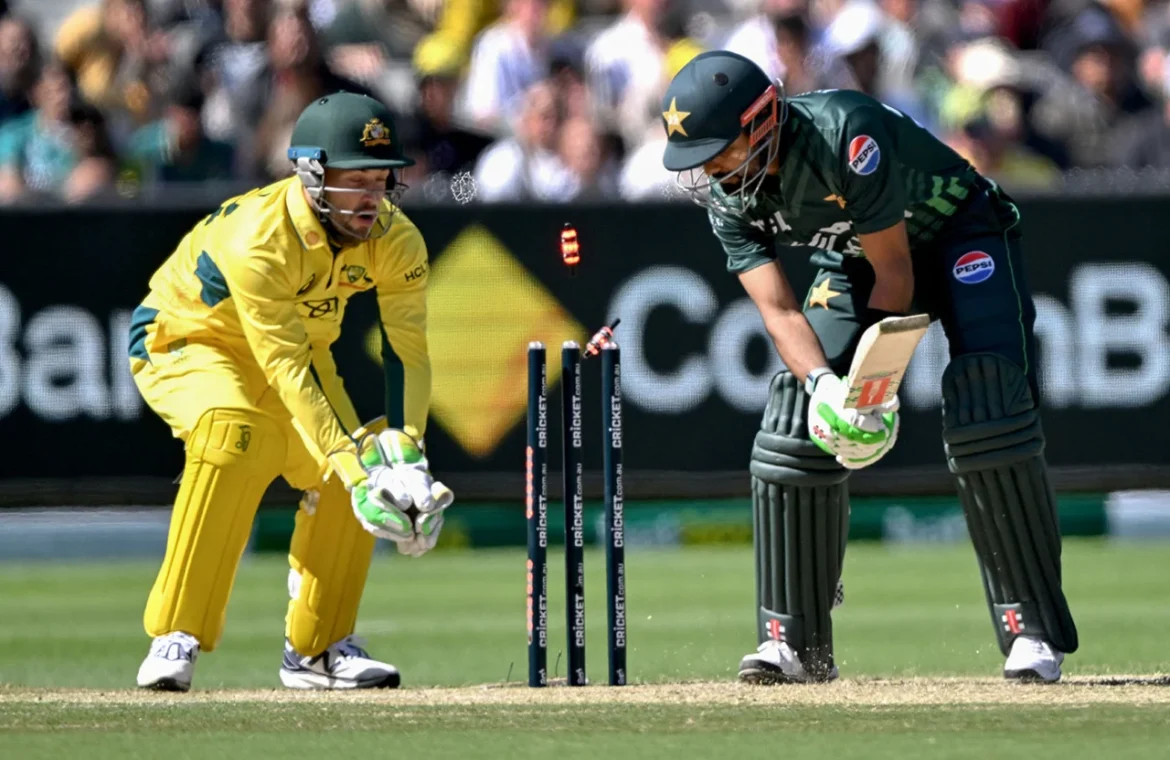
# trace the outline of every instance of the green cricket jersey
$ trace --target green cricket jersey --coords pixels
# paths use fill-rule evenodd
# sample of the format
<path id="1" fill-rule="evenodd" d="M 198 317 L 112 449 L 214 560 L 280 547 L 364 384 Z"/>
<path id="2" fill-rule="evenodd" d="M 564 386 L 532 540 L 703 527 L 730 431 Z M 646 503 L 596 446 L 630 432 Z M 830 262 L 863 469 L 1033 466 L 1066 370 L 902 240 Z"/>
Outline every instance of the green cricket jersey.
<path id="1" fill-rule="evenodd" d="M 846 256 L 863 255 L 857 235 L 881 231 L 905 219 L 913 253 L 929 243 L 970 194 L 991 186 L 963 158 L 907 116 L 859 92 L 828 89 L 789 98 L 788 115 L 781 132 L 780 169 L 742 209 L 742 201 L 729 199 L 717 185 L 714 191 L 722 202 L 739 213 L 709 210 L 711 226 L 727 255 L 727 270 L 738 274 L 775 259 L 781 247 L 809 247 Z"/>

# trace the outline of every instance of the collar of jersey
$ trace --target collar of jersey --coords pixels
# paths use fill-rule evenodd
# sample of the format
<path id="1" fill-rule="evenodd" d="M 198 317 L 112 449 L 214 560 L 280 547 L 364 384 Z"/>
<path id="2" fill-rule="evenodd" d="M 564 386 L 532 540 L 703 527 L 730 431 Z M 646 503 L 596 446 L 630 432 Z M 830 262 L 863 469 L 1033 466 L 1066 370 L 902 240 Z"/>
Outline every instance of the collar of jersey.
<path id="1" fill-rule="evenodd" d="M 305 197 L 303 186 L 299 179 L 295 177 L 290 182 L 286 198 L 286 205 L 290 218 L 302 245 L 306 250 L 328 246 L 328 235 L 313 209 L 311 209 Z M 317 242 L 310 245 L 307 241 L 314 238 Z"/>

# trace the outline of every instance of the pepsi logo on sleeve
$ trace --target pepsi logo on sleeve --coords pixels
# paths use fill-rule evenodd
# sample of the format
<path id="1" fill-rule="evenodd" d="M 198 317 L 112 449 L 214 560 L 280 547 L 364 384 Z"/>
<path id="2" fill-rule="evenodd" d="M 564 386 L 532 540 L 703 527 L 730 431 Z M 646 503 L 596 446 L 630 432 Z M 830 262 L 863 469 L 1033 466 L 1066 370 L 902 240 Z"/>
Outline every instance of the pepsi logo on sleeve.
<path id="1" fill-rule="evenodd" d="M 868 135 L 859 135 L 850 141 L 848 151 L 848 160 L 850 169 L 858 175 L 865 176 L 872 174 L 877 168 L 880 162 L 880 149 L 876 141 Z"/>
<path id="2" fill-rule="evenodd" d="M 953 272 L 955 279 L 964 284 L 976 284 L 984 282 L 993 275 L 995 268 L 994 259 L 987 253 L 980 251 L 971 251 L 960 256 L 954 265 Z"/>

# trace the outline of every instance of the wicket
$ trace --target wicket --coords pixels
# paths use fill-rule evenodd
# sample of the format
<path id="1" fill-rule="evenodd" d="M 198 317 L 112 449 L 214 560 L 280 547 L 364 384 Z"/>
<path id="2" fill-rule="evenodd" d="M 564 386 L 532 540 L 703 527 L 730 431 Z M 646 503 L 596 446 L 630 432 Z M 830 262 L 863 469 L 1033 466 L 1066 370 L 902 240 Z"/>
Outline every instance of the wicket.
<path id="1" fill-rule="evenodd" d="M 547 469 L 548 431 L 546 351 L 544 344 L 532 341 L 528 348 L 528 415 L 526 460 L 527 576 L 527 615 L 529 667 L 529 687 L 547 686 L 548 602 L 547 540 L 548 536 Z M 566 613 L 568 637 L 568 686 L 586 685 L 585 610 L 583 460 L 581 349 L 576 342 L 566 341 L 561 348 L 561 401 L 565 553 Z M 622 403 L 619 346 L 611 341 L 601 348 L 605 545 L 607 578 L 608 684 L 623 685 L 627 682 L 626 647 L 626 600 L 622 444 Z"/>

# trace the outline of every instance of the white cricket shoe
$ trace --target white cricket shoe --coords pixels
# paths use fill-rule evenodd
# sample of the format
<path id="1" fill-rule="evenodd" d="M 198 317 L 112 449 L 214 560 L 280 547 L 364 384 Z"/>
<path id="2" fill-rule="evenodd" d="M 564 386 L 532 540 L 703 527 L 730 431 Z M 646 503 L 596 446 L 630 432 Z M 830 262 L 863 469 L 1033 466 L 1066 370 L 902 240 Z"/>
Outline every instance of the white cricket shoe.
<path id="1" fill-rule="evenodd" d="M 311 657 L 299 655 L 286 640 L 282 667 L 280 671 L 281 682 L 285 687 L 297 689 L 340 689 L 397 688 L 400 684 L 400 674 L 395 666 L 371 658 L 361 645 L 365 642 L 352 634 L 328 647 L 322 654 Z"/>
<path id="2" fill-rule="evenodd" d="M 156 690 L 185 692 L 190 689 L 194 666 L 200 651 L 199 641 L 190 635 L 182 632 L 173 632 L 153 639 L 150 651 L 140 667 L 137 677 L 138 687 Z"/>
<path id="3" fill-rule="evenodd" d="M 785 642 L 769 640 L 759 646 L 756 652 L 749 654 L 742 659 L 739 668 L 739 680 L 746 683 L 765 685 L 791 683 L 805 683 L 835 680 L 839 674 L 835 664 L 825 679 L 819 679 L 807 673 L 796 652 Z"/>
<path id="4" fill-rule="evenodd" d="M 1064 659 L 1064 654 L 1045 641 L 1034 636 L 1019 636 L 1014 641 L 1004 667 L 1004 678 L 1013 680 L 1054 683 L 1061 679 L 1061 665 Z"/>

